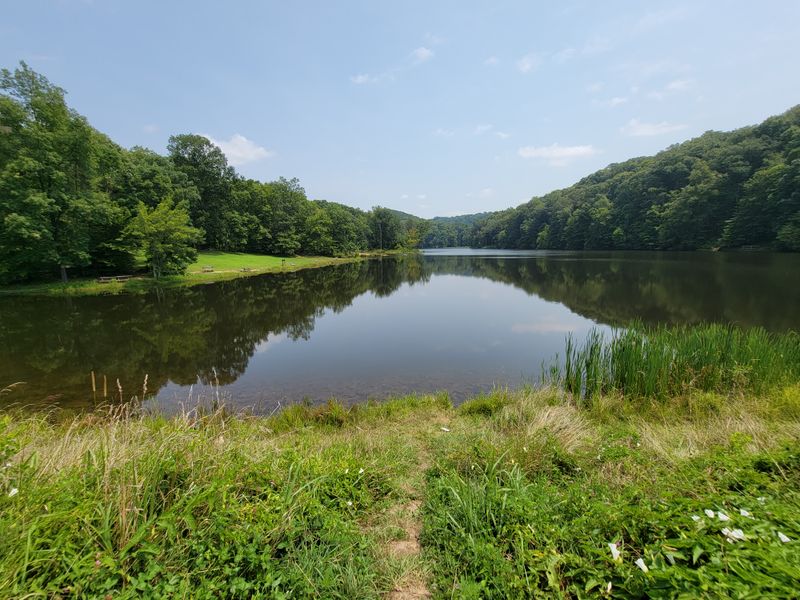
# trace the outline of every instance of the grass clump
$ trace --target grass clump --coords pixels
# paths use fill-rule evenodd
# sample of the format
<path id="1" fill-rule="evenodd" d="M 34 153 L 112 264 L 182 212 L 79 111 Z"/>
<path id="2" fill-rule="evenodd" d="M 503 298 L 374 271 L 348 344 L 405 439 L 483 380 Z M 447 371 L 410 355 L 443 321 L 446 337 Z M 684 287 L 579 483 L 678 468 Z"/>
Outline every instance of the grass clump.
<path id="1" fill-rule="evenodd" d="M 583 403 L 590 403 L 599 396 L 617 393 L 633 399 L 644 398 L 663 400 L 683 395 L 693 390 L 724 393 L 740 390 L 761 394 L 772 388 L 795 383 L 800 376 L 800 335 L 793 332 L 777 334 L 759 328 L 744 329 L 733 326 L 710 324 L 709 325 L 672 327 L 664 326 L 647 327 L 640 325 L 616 332 L 609 341 L 598 330 L 593 330 L 582 345 L 578 345 L 570 335 L 567 340 L 564 362 L 552 365 L 547 374 L 548 381 L 563 388 Z"/>

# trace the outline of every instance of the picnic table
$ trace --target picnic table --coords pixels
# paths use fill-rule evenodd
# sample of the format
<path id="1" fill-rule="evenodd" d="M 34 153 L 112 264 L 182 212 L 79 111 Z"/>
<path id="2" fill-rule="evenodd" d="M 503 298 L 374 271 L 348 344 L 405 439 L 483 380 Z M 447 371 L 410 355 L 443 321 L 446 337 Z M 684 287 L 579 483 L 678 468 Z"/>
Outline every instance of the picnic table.
<path id="1" fill-rule="evenodd" d="M 209 273 L 214 271 L 214 270 L 213 266 L 209 265 L 207 265 L 202 267 L 202 272 L 205 273 Z"/>

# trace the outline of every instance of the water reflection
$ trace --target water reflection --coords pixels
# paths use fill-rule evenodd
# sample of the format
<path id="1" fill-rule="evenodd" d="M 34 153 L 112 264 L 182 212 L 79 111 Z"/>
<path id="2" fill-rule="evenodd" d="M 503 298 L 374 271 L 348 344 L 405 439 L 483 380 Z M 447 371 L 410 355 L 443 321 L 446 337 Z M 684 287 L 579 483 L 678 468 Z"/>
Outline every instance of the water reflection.
<path id="1" fill-rule="evenodd" d="M 675 323 L 720 321 L 763 326 L 774 330 L 799 329 L 800 286 L 797 282 L 798 257 L 785 255 L 661 254 L 633 253 L 467 253 L 459 251 L 371 261 L 273 276 L 258 277 L 138 296 L 63 298 L 0 298 L 0 383 L 27 382 L 3 401 L 84 406 L 92 401 L 90 371 L 97 373 L 97 396 L 102 396 L 102 376 L 106 375 L 109 396 L 117 395 L 117 378 L 126 398 L 139 393 L 147 373 L 149 394 L 159 392 L 161 400 L 185 396 L 188 386 L 218 383 L 235 397 L 264 403 L 264 407 L 305 397 L 317 401 L 333 395 L 347 400 L 447 387 L 457 398 L 500 382 L 514 385 L 535 374 L 541 362 L 559 349 L 566 331 L 585 331 L 596 322 L 617 327 L 635 320 Z"/>

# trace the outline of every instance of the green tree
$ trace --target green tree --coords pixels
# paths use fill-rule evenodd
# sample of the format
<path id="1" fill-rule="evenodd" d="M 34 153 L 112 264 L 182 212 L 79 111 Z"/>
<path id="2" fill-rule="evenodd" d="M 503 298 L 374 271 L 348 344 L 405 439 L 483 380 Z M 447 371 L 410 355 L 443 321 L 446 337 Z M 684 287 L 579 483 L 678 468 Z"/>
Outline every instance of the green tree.
<path id="1" fill-rule="evenodd" d="M 126 235 L 135 241 L 143 253 L 147 264 L 156 280 L 164 274 L 179 274 L 184 272 L 187 266 L 197 259 L 197 251 L 195 246 L 202 241 L 202 232 L 191 225 L 188 209 L 185 203 L 175 205 L 171 198 L 165 198 L 154 208 L 149 208 L 143 203 L 139 204 L 137 213 L 126 229 Z"/>

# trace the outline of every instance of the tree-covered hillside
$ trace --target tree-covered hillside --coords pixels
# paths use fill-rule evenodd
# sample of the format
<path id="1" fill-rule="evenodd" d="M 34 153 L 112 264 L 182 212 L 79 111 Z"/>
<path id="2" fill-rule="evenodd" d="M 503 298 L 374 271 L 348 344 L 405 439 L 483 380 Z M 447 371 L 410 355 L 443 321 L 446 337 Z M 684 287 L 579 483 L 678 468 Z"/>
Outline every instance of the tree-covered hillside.
<path id="1" fill-rule="evenodd" d="M 710 131 L 699 137 L 671 147 L 655 156 L 638 158 L 609 166 L 583 179 L 571 187 L 538 197 L 516 208 L 494 213 L 477 223 L 468 234 L 469 245 L 484 247 L 539 249 L 692 249 L 753 247 L 800 251 L 800 105 L 781 115 L 772 117 L 761 124 L 728 132 Z"/>
<path id="2" fill-rule="evenodd" d="M 91 273 L 129 273 L 143 262 L 154 275 L 181 271 L 193 261 L 198 247 L 288 256 L 297 254 L 344 255 L 371 248 L 390 249 L 406 245 L 417 246 L 420 233 L 413 223 L 396 219 L 384 208 L 368 212 L 331 202 L 309 200 L 297 179 L 281 179 L 266 183 L 241 177 L 228 163 L 223 152 L 202 135 L 184 134 L 170 137 L 167 157 L 143 148 L 124 149 L 92 127 L 85 118 L 67 106 L 64 91 L 22 63 L 15 71 L 0 70 L 0 283 Z"/>

